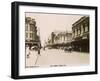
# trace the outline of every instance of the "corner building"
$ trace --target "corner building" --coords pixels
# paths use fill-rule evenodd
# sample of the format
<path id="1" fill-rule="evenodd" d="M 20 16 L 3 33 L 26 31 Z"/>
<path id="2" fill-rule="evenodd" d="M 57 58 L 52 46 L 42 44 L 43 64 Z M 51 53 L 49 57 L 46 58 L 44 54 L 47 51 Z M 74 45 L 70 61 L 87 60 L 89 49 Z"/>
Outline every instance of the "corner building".
<path id="1" fill-rule="evenodd" d="M 35 19 L 33 19 L 30 17 L 26 17 L 25 20 L 25 45 L 28 45 L 30 47 L 35 45 L 38 46 L 39 41 L 40 43 L 39 36 L 37 34 L 37 28 Z"/>
<path id="2" fill-rule="evenodd" d="M 89 39 L 90 41 L 89 34 L 89 16 L 84 16 L 82 17 L 77 21 L 73 24 L 72 25 L 72 43 L 71 41 L 73 49 L 75 51 L 85 52 L 89 52 Z"/>

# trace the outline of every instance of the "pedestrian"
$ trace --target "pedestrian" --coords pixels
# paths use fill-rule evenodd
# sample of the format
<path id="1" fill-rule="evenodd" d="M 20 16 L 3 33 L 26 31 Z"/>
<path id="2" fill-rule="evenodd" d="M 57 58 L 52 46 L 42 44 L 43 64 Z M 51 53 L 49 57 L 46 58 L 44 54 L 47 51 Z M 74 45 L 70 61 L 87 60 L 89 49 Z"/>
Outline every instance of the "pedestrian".
<path id="1" fill-rule="evenodd" d="M 40 48 L 38 46 L 38 55 L 42 55 L 40 53 Z"/>
<path id="2" fill-rule="evenodd" d="M 71 45 L 70 47 L 69 45 L 69 51 L 71 54 L 72 49 Z"/>
<path id="3" fill-rule="evenodd" d="M 82 51 L 81 46 L 79 49 L 81 53 Z"/>
<path id="4" fill-rule="evenodd" d="M 42 48 L 45 50 L 45 47 Z"/>
<path id="5" fill-rule="evenodd" d="M 27 58 L 29 58 L 30 54 L 30 52 L 29 45 L 26 49 Z"/>
<path id="6" fill-rule="evenodd" d="M 27 57 L 28 59 L 30 55 L 30 51 L 27 55 Z"/>

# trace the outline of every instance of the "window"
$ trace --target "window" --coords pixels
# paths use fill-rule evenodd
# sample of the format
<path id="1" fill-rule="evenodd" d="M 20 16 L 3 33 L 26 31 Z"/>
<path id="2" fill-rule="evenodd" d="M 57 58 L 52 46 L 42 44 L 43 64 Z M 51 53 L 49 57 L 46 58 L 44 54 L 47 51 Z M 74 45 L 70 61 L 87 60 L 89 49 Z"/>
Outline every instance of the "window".
<path id="1" fill-rule="evenodd" d="M 28 24 L 25 24 L 25 30 L 28 31 Z"/>
<path id="2" fill-rule="evenodd" d="M 84 31 L 83 24 L 81 24 L 81 35 L 82 35 Z"/>
<path id="3" fill-rule="evenodd" d="M 81 31 L 81 26 L 80 24 L 79 31 L 80 29 L 80 35 L 82 30 Z"/>
<path id="4" fill-rule="evenodd" d="M 76 28 L 74 33 L 75 35 L 76 37 Z"/>
<path id="5" fill-rule="evenodd" d="M 32 33 L 30 33 L 30 38 L 32 38 Z"/>
<path id="6" fill-rule="evenodd" d="M 85 32 L 85 24 L 83 24 L 83 32 Z"/>
<path id="7" fill-rule="evenodd" d="M 72 34 L 74 38 L 75 36 L 75 29 L 73 29 L 73 33 Z"/>
<path id="8" fill-rule="evenodd" d="M 28 38 L 28 33 L 24 34 L 26 35 L 26 38 Z"/>
<path id="9" fill-rule="evenodd" d="M 30 25 L 30 31 L 33 31 L 33 25 Z"/>
<path id="10" fill-rule="evenodd" d="M 88 30 L 88 26 L 89 25 L 85 24 L 85 32 L 89 31 Z"/>
<path id="11" fill-rule="evenodd" d="M 78 35 L 78 29 L 76 29 L 76 35 Z"/>
<path id="12" fill-rule="evenodd" d="M 79 26 L 78 29 L 78 35 L 81 34 L 81 30 Z"/>

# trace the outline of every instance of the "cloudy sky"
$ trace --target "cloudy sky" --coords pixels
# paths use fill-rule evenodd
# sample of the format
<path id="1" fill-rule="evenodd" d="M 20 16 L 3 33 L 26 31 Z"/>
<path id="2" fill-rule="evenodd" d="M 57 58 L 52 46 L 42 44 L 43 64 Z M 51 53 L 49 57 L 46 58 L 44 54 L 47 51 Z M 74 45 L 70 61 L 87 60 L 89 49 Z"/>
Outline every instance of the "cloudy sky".
<path id="1" fill-rule="evenodd" d="M 42 38 L 40 38 L 41 40 L 42 46 L 46 40 L 47 40 L 51 33 L 51 32 L 56 31 L 72 31 L 72 24 L 76 21 L 82 17 L 84 16 L 82 15 L 75 15 L 61 14 L 52 14 L 42 13 L 26 12 L 25 15 L 26 17 L 30 17 L 34 19 L 35 19 L 36 23 L 36 26 L 38 27 L 37 30 L 38 28 L 40 32 L 40 36 Z"/>

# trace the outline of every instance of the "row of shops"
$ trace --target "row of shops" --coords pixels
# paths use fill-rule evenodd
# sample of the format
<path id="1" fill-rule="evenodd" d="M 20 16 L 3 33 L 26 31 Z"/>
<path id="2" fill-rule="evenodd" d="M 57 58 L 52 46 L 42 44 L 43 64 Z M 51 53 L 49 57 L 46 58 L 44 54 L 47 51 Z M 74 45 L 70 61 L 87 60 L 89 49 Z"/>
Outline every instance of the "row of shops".
<path id="1" fill-rule="evenodd" d="M 72 32 L 73 30 L 72 35 L 73 33 L 72 37 L 72 41 L 71 42 L 74 50 L 77 51 L 85 52 L 89 52 L 89 16 L 85 16 L 81 18 L 72 25 Z"/>

